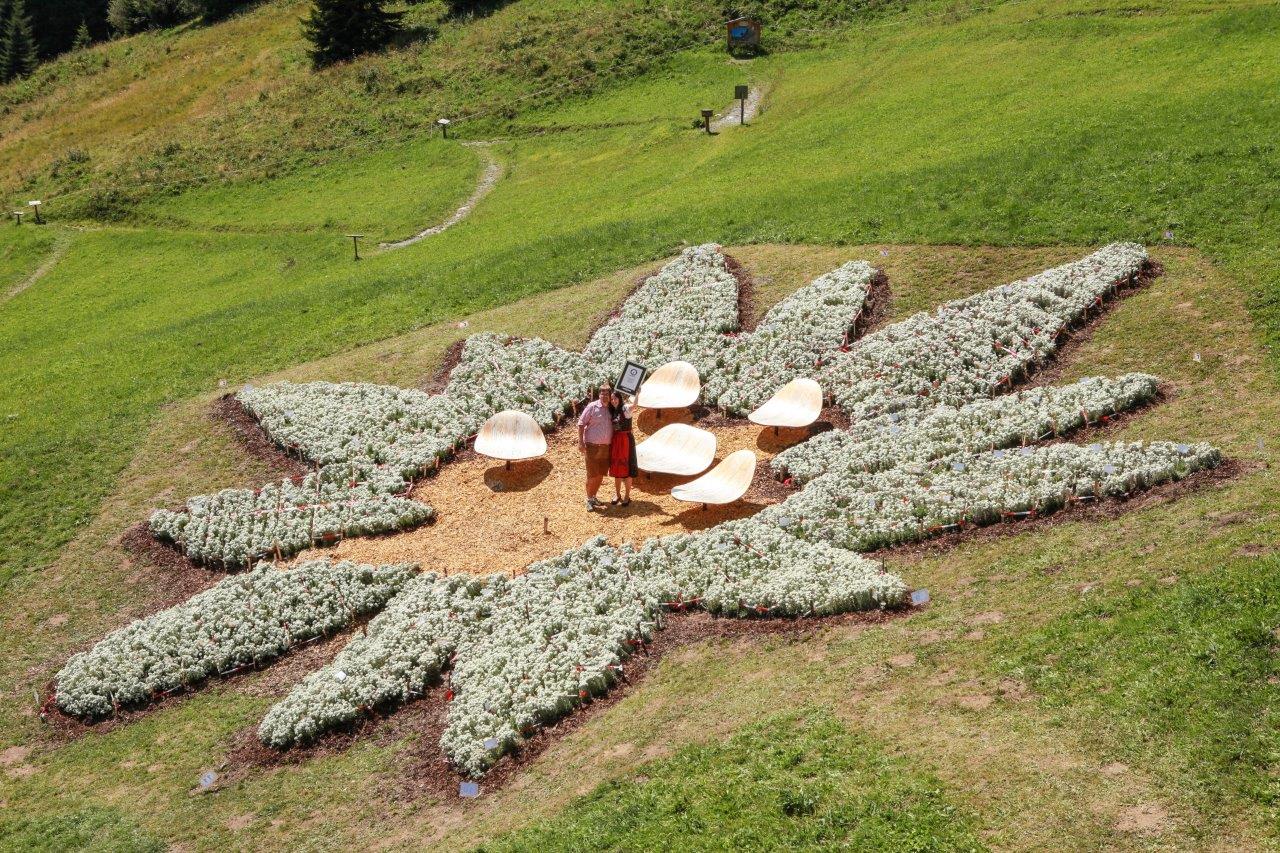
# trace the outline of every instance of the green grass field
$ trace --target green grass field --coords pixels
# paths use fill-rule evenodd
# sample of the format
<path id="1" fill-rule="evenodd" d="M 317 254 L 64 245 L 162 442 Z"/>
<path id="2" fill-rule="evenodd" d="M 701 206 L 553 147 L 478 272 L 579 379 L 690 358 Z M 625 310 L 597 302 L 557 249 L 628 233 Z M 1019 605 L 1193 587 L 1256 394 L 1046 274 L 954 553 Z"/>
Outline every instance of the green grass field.
<path id="1" fill-rule="evenodd" d="M 626 290 L 631 268 L 668 256 L 685 242 L 737 243 L 773 300 L 841 260 L 870 253 L 890 274 L 897 316 L 1033 271 L 1114 238 L 1152 245 L 1170 274 L 1124 303 L 1068 373 L 1141 369 L 1171 378 L 1178 394 L 1126 428 L 1131 436 L 1207 438 L 1241 460 L 1276 464 L 1275 346 L 1280 340 L 1279 10 L 1261 0 L 1016 0 L 984 6 L 935 2 L 793 21 L 765 57 L 729 63 L 715 34 L 633 3 L 611 28 L 608 10 L 566 0 L 522 0 L 478 21 L 442 22 L 439 37 L 310 78 L 294 28 L 302 3 L 272 2 L 216 28 L 187 27 L 100 46 L 0 92 L 0 160 L 10 200 L 47 197 L 51 227 L 0 225 L 0 294 L 52 261 L 38 282 L 0 305 L 0 619 L 6 741 L 36 748 L 0 766 L 0 836 L 114 850 L 201 837 L 201 846 L 327 847 L 379 831 L 394 846 L 561 838 L 586 847 L 591 825 L 650 839 L 696 817 L 713 840 L 725 815 L 679 788 L 676 772 L 718 785 L 743 744 L 785 745 L 796 720 L 775 718 L 780 702 L 832 714 L 813 718 L 861 779 L 886 774 L 892 802 L 880 803 L 861 781 L 838 810 L 821 784 L 812 815 L 764 826 L 778 845 L 822 837 L 815 815 L 838 823 L 864 807 L 946 821 L 935 847 L 1276 846 L 1275 738 L 1276 483 L 1269 468 L 1252 468 L 1230 483 L 1120 517 L 962 546 L 900 566 L 908 579 L 935 592 L 931 609 L 876 631 L 834 630 L 805 641 L 714 644 L 672 657 L 634 695 L 555 746 L 514 783 L 467 810 L 402 794 L 412 735 L 363 739 L 346 752 L 294 768 L 244 773 L 209 796 L 188 792 L 284 687 L 264 675 L 214 687 L 132 725 L 60 746 L 34 717 L 32 696 L 68 654 L 146 607 L 148 569 L 121 551 L 115 537 L 157 504 L 265 475 L 202 411 L 212 393 L 265 374 L 418 383 L 458 335 L 454 320 L 573 343 Z M 468 195 L 481 168 L 474 151 L 424 132 L 442 108 L 457 116 L 488 98 L 504 110 L 454 127 L 458 138 L 492 139 L 505 176 L 466 221 L 418 245 L 352 262 L 344 232 L 358 228 L 373 240 L 407 235 L 444 217 Z M 768 87 L 762 116 L 711 138 L 690 127 L 699 106 L 724 107 L 737 81 Z M 645 816 L 643 803 L 686 797 L 686 816 Z M 769 785 L 788 785 L 793 771 L 763 758 L 757 770 Z M 547 39 L 564 44 L 538 69 L 528 59 Z M 668 58 L 625 70 L 625 60 L 670 51 Z M 742 800 L 743 810 L 772 808 L 764 793 Z M 588 59 L 612 70 L 581 80 Z M 523 102 L 521 91 L 560 86 Z"/>
<path id="2" fill-rule="evenodd" d="M 447 218 L 470 193 L 483 170 L 475 151 L 434 138 L 414 144 L 399 146 L 262 181 L 229 183 L 156 199 L 143 206 L 139 215 L 184 228 L 265 233 L 278 232 L 323 231 L 329 234 L 363 232 L 371 249 L 377 241 L 408 236 Z"/>
<path id="3" fill-rule="evenodd" d="M 518 138 L 508 144 L 508 175 L 469 220 L 432 241 L 353 266 L 341 234 L 244 234 L 112 228 L 79 235 L 65 259 L 36 287 L 6 305 L 0 340 L 8 357 L 0 370 L 16 420 L 3 439 L 3 491 L 23 497 L 4 506 L 2 570 L 6 575 L 39 569 L 92 510 L 135 447 L 129 440 L 162 403 L 247 376 L 666 254 L 683 241 L 892 241 L 1024 245 L 1126 238 L 1197 246 L 1229 266 L 1249 289 L 1268 335 L 1280 330 L 1274 286 L 1280 259 L 1265 237 L 1276 223 L 1277 155 L 1269 132 L 1276 124 L 1273 5 L 1152 4 L 1152 14 L 1069 14 L 1094 3 L 1016 3 L 977 15 L 850 31 L 840 46 L 757 59 L 749 72 L 772 86 L 765 113 L 754 126 L 708 138 L 674 120 Z M 698 60 L 637 83 L 638 99 L 660 115 L 686 91 L 702 93 Z M 566 124 L 583 124 L 584 104 L 567 105 Z M 201 204 L 181 196 L 164 204 L 188 210 Z"/>
<path id="4" fill-rule="evenodd" d="M 471 806 L 416 791 L 412 775 L 420 731 L 396 714 L 334 754 L 275 769 L 247 768 L 232 756 L 268 707 L 309 665 L 284 661 L 258 674 L 211 686 L 132 723 L 65 742 L 38 721 L 34 696 L 70 652 L 147 609 L 166 572 L 122 548 L 118 534 L 158 503 L 268 476 L 226 427 L 205 415 L 214 392 L 165 408 L 100 511 L 47 571 L 13 584 L 0 612 L 10 629 L 0 640 L 0 683 L 13 686 L 0 707 L 0 723 L 12 745 L 0 786 L 0 836 L 61 838 L 88 831 L 146 846 L 198 837 L 200 846 L 327 847 L 378 836 L 389 846 L 527 845 L 550 834 L 581 850 L 601 831 L 645 839 L 680 825 L 693 846 L 716 847 L 727 819 L 716 799 L 692 796 L 676 775 L 731 789 L 743 744 L 759 744 L 760 790 L 739 789 L 740 807 L 760 816 L 761 838 L 792 844 L 838 830 L 852 814 L 918 814 L 922 831 L 943 822 L 933 849 L 1070 847 L 1268 847 L 1276 842 L 1269 767 L 1277 744 L 1274 727 L 1255 725 L 1276 702 L 1276 556 L 1276 381 L 1248 318 L 1239 281 L 1195 252 L 1167 248 L 1156 255 L 1168 272 L 1148 289 L 1127 298 L 1067 364 L 1064 379 L 1143 368 L 1169 379 L 1176 393 L 1124 427 L 1127 438 L 1184 437 L 1213 441 L 1245 466 L 1240 476 L 1169 501 L 1146 502 L 1115 519 L 1078 521 L 967 542 L 950 551 L 892 559 L 891 566 L 934 595 L 929 609 L 875 628 L 831 627 L 806 637 L 706 642 L 673 653 L 624 700 L 559 741 L 508 785 Z M 731 246 L 762 284 L 759 310 L 845 258 L 870 256 L 885 265 L 897 317 L 1079 255 L 1084 247 L 1039 248 Z M 345 379 L 412 384 L 431 374 L 451 342 L 478 330 L 535 333 L 577 348 L 596 319 L 624 295 L 637 270 L 623 270 L 602 280 L 566 287 L 471 316 L 467 330 L 445 322 L 262 378 Z M 813 708 L 812 725 L 834 744 L 782 761 L 769 752 L 804 742 L 781 707 Z M 814 813 L 794 820 L 779 805 L 798 777 Z M 836 793 L 814 768 L 833 753 L 850 778 Z M 215 791 L 193 796 L 199 774 L 213 768 L 225 777 Z M 677 814 L 641 806 L 681 797 L 688 807 Z M 902 841 L 871 820 L 865 839 Z"/>

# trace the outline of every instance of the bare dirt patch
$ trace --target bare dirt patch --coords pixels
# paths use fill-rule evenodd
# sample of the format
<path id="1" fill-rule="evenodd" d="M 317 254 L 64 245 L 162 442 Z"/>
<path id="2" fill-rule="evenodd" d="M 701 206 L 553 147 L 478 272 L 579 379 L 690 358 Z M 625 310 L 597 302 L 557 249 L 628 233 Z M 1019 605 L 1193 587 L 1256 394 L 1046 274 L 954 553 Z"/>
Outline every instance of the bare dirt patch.
<path id="1" fill-rule="evenodd" d="M 1118 815 L 1115 825 L 1115 829 L 1120 832 L 1144 835 L 1153 835 L 1161 833 L 1169 827 L 1170 819 L 1165 809 L 1157 804 L 1149 803 L 1132 806 L 1122 810 Z"/>
<path id="2" fill-rule="evenodd" d="M 9 767 L 20 765 L 24 763 L 31 751 L 30 747 L 24 746 L 12 746 L 0 751 L 0 766 Z"/>

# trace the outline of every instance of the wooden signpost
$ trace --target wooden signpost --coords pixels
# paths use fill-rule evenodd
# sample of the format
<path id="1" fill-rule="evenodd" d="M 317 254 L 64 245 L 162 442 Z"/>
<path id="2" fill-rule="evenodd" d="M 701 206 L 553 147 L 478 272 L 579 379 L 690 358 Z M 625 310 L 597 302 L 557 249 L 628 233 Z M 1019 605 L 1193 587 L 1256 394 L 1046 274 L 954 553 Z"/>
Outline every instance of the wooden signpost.
<path id="1" fill-rule="evenodd" d="M 753 49 L 759 46 L 761 32 L 761 25 L 758 20 L 747 17 L 741 17 L 726 21 L 727 39 L 727 47 L 731 53 L 737 48 L 746 48 Z"/>
<path id="2" fill-rule="evenodd" d="M 358 240 L 365 235 L 360 234 L 348 234 L 347 236 L 353 240 L 354 261 L 360 260 L 358 249 Z"/>

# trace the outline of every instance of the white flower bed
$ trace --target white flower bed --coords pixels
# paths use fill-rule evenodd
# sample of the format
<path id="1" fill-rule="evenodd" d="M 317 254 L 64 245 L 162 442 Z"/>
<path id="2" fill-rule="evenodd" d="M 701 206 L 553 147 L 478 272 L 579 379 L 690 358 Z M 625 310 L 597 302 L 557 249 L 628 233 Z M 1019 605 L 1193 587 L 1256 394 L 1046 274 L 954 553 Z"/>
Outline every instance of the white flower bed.
<path id="1" fill-rule="evenodd" d="M 1115 378 L 1088 377 L 1070 385 L 1027 389 L 989 400 L 975 401 L 959 408 L 945 406 L 882 416 L 858 422 L 850 431 L 831 431 L 794 446 L 775 456 L 770 465 L 774 472 L 802 484 L 832 470 L 877 471 L 908 461 L 927 461 L 958 453 L 1007 448 L 1061 435 L 1153 400 L 1158 392 L 1158 378 L 1146 374 L 1132 373 Z"/>
<path id="2" fill-rule="evenodd" d="M 1141 247 L 1117 243 L 1081 261 L 910 318 L 837 354 L 875 275 L 865 262 L 846 264 L 776 306 L 753 335 L 725 337 L 737 324 L 737 283 L 714 245 L 691 248 L 644 283 L 579 356 L 542 342 L 483 335 L 470 337 L 445 393 L 435 396 L 383 386 L 315 384 L 246 388 L 240 397 L 276 440 L 323 466 L 303 482 L 192 499 L 183 513 L 156 512 L 151 525 L 197 558 L 234 565 L 271 550 L 286 553 L 329 536 L 406 527 L 430 509 L 399 496 L 408 479 L 441 462 L 491 414 L 506 407 L 527 411 L 547 428 L 630 358 L 652 366 L 680 357 L 700 367 L 707 397 L 736 412 L 753 408 L 795 376 L 816 376 L 856 418 L 852 433 L 828 433 L 777 457 L 776 466 L 808 484 L 802 491 L 748 519 L 617 548 L 598 537 L 516 577 L 398 575 L 393 588 L 365 594 L 362 613 L 390 604 L 327 666 L 307 677 L 265 716 L 258 733 L 264 744 L 286 748 L 379 709 L 392 708 L 447 678 L 450 698 L 441 746 L 455 766 L 475 777 L 529 734 L 609 689 L 635 649 L 661 627 L 664 612 L 694 608 L 729 617 L 808 617 L 899 605 L 908 591 L 902 580 L 856 552 L 930 537 L 950 528 L 1054 510 L 1074 500 L 1129 494 L 1218 464 L 1219 453 L 1209 445 L 1125 444 L 1007 448 L 1064 432 L 1146 401 L 1156 393 L 1156 379 L 1139 373 L 987 399 L 1053 352 L 1057 335 L 1123 279 L 1137 275 L 1146 257 Z M 261 568 L 114 635 L 68 664 L 59 680 L 59 702 L 93 715 L 273 654 L 344 622 L 318 581 L 293 594 L 278 591 L 285 574 Z"/>
<path id="3" fill-rule="evenodd" d="M 176 544 L 191 560 L 224 569 L 242 568 L 268 556 L 283 559 L 313 545 L 330 543 L 341 537 L 375 534 L 413 527 L 434 517 L 432 507 L 396 493 L 407 484 L 367 466 L 331 465 L 305 476 L 299 484 L 287 479 L 258 489 L 230 489 L 189 499 L 182 511 L 156 510 L 148 521 L 152 533 Z"/>
<path id="4" fill-rule="evenodd" d="M 353 639 L 330 664 L 307 676 L 287 697 L 270 709 L 259 727 L 259 738 L 266 744 L 279 747 L 311 739 L 332 728 L 355 719 L 363 710 L 395 706 L 418 694 L 438 677 L 464 636 L 484 629 L 494 604 L 491 586 L 500 587 L 505 576 L 456 575 L 446 578 L 428 572 L 411 580 L 382 613 L 370 621 L 365 632 Z"/>
<path id="5" fill-rule="evenodd" d="M 988 524 L 1010 516 L 1050 513 L 1075 500 L 1128 495 L 1220 464 L 1220 453 L 1208 444 L 1136 443 L 1095 443 L 1084 447 L 1066 443 L 1037 448 L 1001 449 L 979 454 L 960 454 L 928 463 L 910 462 L 879 472 L 836 471 L 816 478 L 801 491 L 755 516 L 765 523 L 777 525 L 806 542 L 824 542 L 853 551 L 868 551 L 923 539 L 955 526 Z"/>
<path id="6" fill-rule="evenodd" d="M 849 342 L 849 334 L 864 307 L 876 270 L 865 261 L 849 262 L 817 279 L 773 307 L 753 332 L 738 335 L 719 357 L 713 370 L 704 378 L 703 398 L 732 413 L 744 415 L 767 401 L 781 386 L 798 377 L 817 378 L 825 356 Z"/>
<path id="7" fill-rule="evenodd" d="M 862 557 L 823 546 L 801 543 L 780 531 L 746 519 L 725 524 L 708 533 L 649 540 L 638 550 L 608 546 L 601 536 L 554 559 L 536 563 L 520 578 L 420 577 L 337 656 L 332 664 L 307 678 L 265 717 L 259 733 L 265 744 L 284 747 L 356 718 L 365 709 L 387 707 L 404 701 L 437 679 L 450 661 L 452 699 L 441 747 L 465 773 L 476 776 L 535 727 L 553 721 L 611 687 L 626 658 L 660 623 L 660 609 L 695 607 L 733 616 L 820 615 L 901 604 L 906 591 L 903 581 Z"/>
<path id="8" fill-rule="evenodd" d="M 914 316 L 862 338 L 847 352 L 835 356 L 819 382 L 854 419 L 942 404 L 958 406 L 1011 387 L 1028 369 L 1052 355 L 1060 332 L 1082 319 L 1089 308 L 1099 304 L 1118 284 L 1136 278 L 1148 256 L 1140 245 L 1116 243 L 1075 262 L 1054 268 L 1022 281 L 992 289 Z"/>
<path id="9" fill-rule="evenodd" d="M 539 339 L 518 339 L 487 333 L 469 337 L 445 391 L 438 395 L 381 385 L 318 382 L 302 384 L 283 382 L 260 388 L 247 386 L 237 397 L 276 442 L 319 464 L 362 461 L 385 465 L 406 479 L 440 463 L 495 413 L 508 408 L 530 413 L 544 428 L 556 425 L 570 404 L 587 396 L 602 374 L 581 356 Z"/>
<path id="10" fill-rule="evenodd" d="M 284 572 L 266 563 L 245 574 L 229 577 L 180 605 L 136 621 L 106 637 L 87 652 L 74 655 L 56 676 L 56 702 L 63 711 L 76 716 L 104 716 L 120 707 L 144 702 L 220 673 L 274 659 L 300 643 L 350 624 L 353 618 L 379 610 L 413 577 L 413 566 L 377 566 L 311 561 Z"/>
<path id="11" fill-rule="evenodd" d="M 647 280 L 627 300 L 619 314 L 595 333 L 584 352 L 587 362 L 600 368 L 604 377 L 617 378 L 628 359 L 644 364 L 652 370 L 669 361 L 680 359 L 692 362 L 703 376 L 712 368 L 719 353 L 728 344 L 724 334 L 736 330 L 740 323 L 737 310 L 738 282 L 728 269 L 718 246 L 707 244 L 684 250 L 681 255 Z"/>

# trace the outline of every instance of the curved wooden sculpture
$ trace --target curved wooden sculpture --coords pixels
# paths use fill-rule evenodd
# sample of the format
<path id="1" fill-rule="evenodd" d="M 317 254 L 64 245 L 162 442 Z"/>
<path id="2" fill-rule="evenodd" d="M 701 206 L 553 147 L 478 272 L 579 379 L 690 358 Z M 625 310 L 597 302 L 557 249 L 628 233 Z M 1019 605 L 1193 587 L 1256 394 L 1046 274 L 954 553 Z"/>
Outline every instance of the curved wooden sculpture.
<path id="1" fill-rule="evenodd" d="M 671 495 L 678 500 L 702 504 L 704 509 L 710 504 L 725 504 L 732 503 L 742 497 L 750 487 L 755 474 L 756 456 L 751 450 L 743 449 L 730 454 L 713 469 L 692 482 L 673 488 Z"/>
<path id="2" fill-rule="evenodd" d="M 638 468 L 647 472 L 691 476 L 706 470 L 713 461 L 716 448 L 716 436 L 710 432 L 684 424 L 676 423 L 664 427 L 636 446 Z"/>
<path id="3" fill-rule="evenodd" d="M 811 379 L 801 377 L 793 380 L 782 387 L 766 402 L 747 416 L 751 422 L 764 426 L 796 428 L 809 426 L 817 420 L 822 411 L 823 393 L 818 383 Z"/>
<path id="4" fill-rule="evenodd" d="M 509 469 L 511 461 L 540 457 L 547 452 L 547 443 L 541 428 L 531 416 L 523 412 L 512 410 L 506 410 L 493 415 L 482 426 L 475 439 L 474 448 L 478 454 L 505 461 Z"/>
<path id="5" fill-rule="evenodd" d="M 687 361 L 672 361 L 656 369 L 645 381 L 638 392 L 636 404 L 651 409 L 678 408 L 689 406 L 697 401 L 701 388 L 700 380 L 696 367 Z"/>

